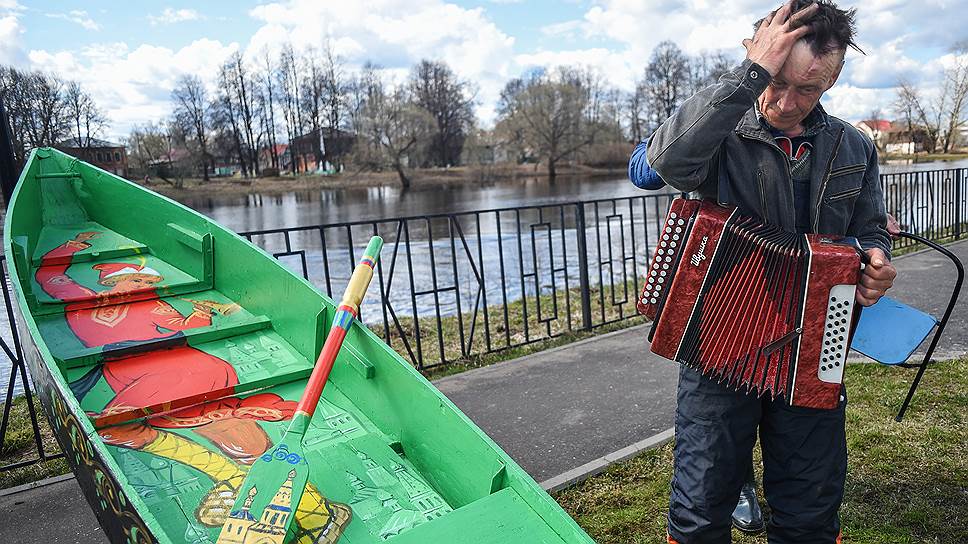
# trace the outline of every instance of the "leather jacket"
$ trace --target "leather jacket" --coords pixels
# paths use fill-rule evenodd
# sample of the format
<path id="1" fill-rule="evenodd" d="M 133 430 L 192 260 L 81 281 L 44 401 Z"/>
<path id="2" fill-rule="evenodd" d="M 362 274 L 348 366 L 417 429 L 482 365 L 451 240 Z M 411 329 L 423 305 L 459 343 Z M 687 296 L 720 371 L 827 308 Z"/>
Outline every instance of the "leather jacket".
<path id="1" fill-rule="evenodd" d="M 756 215 L 791 232 L 795 232 L 795 213 L 791 175 L 787 155 L 779 148 L 767 127 L 759 120 L 756 105 L 757 98 L 767 87 L 771 78 L 769 72 L 747 59 L 738 67 L 687 100 L 652 134 L 647 146 L 648 164 L 672 187 L 737 206 L 743 213 Z M 864 248 L 879 247 L 889 256 L 891 243 L 886 228 L 886 212 L 880 184 L 876 150 L 868 137 L 848 123 L 828 115 L 818 103 L 815 113 L 821 126 L 813 137 L 810 189 L 810 225 L 814 233 L 855 236 Z"/>

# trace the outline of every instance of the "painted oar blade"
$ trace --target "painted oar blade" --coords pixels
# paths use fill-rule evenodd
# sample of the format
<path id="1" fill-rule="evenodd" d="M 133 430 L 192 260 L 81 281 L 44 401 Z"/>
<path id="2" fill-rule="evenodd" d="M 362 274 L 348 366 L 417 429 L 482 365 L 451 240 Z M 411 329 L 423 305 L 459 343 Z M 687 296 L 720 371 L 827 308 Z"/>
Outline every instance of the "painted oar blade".
<path id="1" fill-rule="evenodd" d="M 308 480 L 310 469 L 303 452 L 301 433 L 287 433 L 275 446 L 266 452 L 253 464 L 236 498 L 235 503 L 217 540 L 217 544 L 234 544 L 243 542 L 242 538 L 249 535 L 247 542 L 282 544 L 293 541 L 299 522 L 289 519 L 294 515 Z"/>

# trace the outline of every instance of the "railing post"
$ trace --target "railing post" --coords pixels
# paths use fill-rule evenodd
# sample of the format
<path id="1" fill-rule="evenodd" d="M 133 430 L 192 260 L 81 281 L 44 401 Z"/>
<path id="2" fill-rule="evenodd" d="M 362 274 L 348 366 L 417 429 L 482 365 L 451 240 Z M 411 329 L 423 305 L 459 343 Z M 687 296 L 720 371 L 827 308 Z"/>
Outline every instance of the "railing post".
<path id="1" fill-rule="evenodd" d="M 14 153 L 13 142 L 7 114 L 3 105 L 2 96 L 0 96 L 0 190 L 5 204 L 9 202 L 17 181 L 19 174 Z"/>
<path id="2" fill-rule="evenodd" d="M 579 275 L 581 295 L 582 325 L 582 330 L 591 330 L 592 326 L 592 316 L 591 301 L 588 272 L 588 260 L 586 236 L 586 225 L 584 205 L 581 201 L 576 204 L 576 232 L 578 249 Z"/>
<path id="3" fill-rule="evenodd" d="M 965 179 L 965 173 L 968 172 L 968 169 L 959 169 L 955 178 L 954 197 L 954 239 L 956 240 L 960 239 L 962 224 L 962 185 Z"/>

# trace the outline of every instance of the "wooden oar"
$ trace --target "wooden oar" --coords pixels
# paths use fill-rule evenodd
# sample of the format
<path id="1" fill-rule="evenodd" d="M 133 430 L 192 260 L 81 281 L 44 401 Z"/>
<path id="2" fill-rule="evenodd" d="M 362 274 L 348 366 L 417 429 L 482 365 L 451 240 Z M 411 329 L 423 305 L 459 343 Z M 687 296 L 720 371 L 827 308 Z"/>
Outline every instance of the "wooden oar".
<path id="1" fill-rule="evenodd" d="M 304 491 L 310 470 L 303 450 L 302 441 L 346 334 L 359 312 L 359 306 L 370 282 L 383 242 L 382 238 L 373 236 L 367 246 L 360 262 L 356 267 L 343 295 L 324 345 L 288 428 L 276 446 L 256 460 L 239 489 L 234 505 L 222 528 L 217 543 L 230 544 L 242 542 L 248 531 L 258 532 L 260 538 L 251 541 L 283 544 Z"/>

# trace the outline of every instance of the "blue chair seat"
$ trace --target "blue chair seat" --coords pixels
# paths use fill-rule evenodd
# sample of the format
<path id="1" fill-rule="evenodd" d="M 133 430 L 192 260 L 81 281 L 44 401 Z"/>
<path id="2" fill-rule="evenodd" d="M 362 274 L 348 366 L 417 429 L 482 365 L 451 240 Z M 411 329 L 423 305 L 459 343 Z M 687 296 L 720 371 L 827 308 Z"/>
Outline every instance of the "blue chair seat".
<path id="1" fill-rule="evenodd" d="M 851 344 L 852 349 L 882 364 L 897 365 L 905 362 L 927 337 L 939 322 L 933 316 L 884 295 L 876 304 L 862 310 Z"/>

